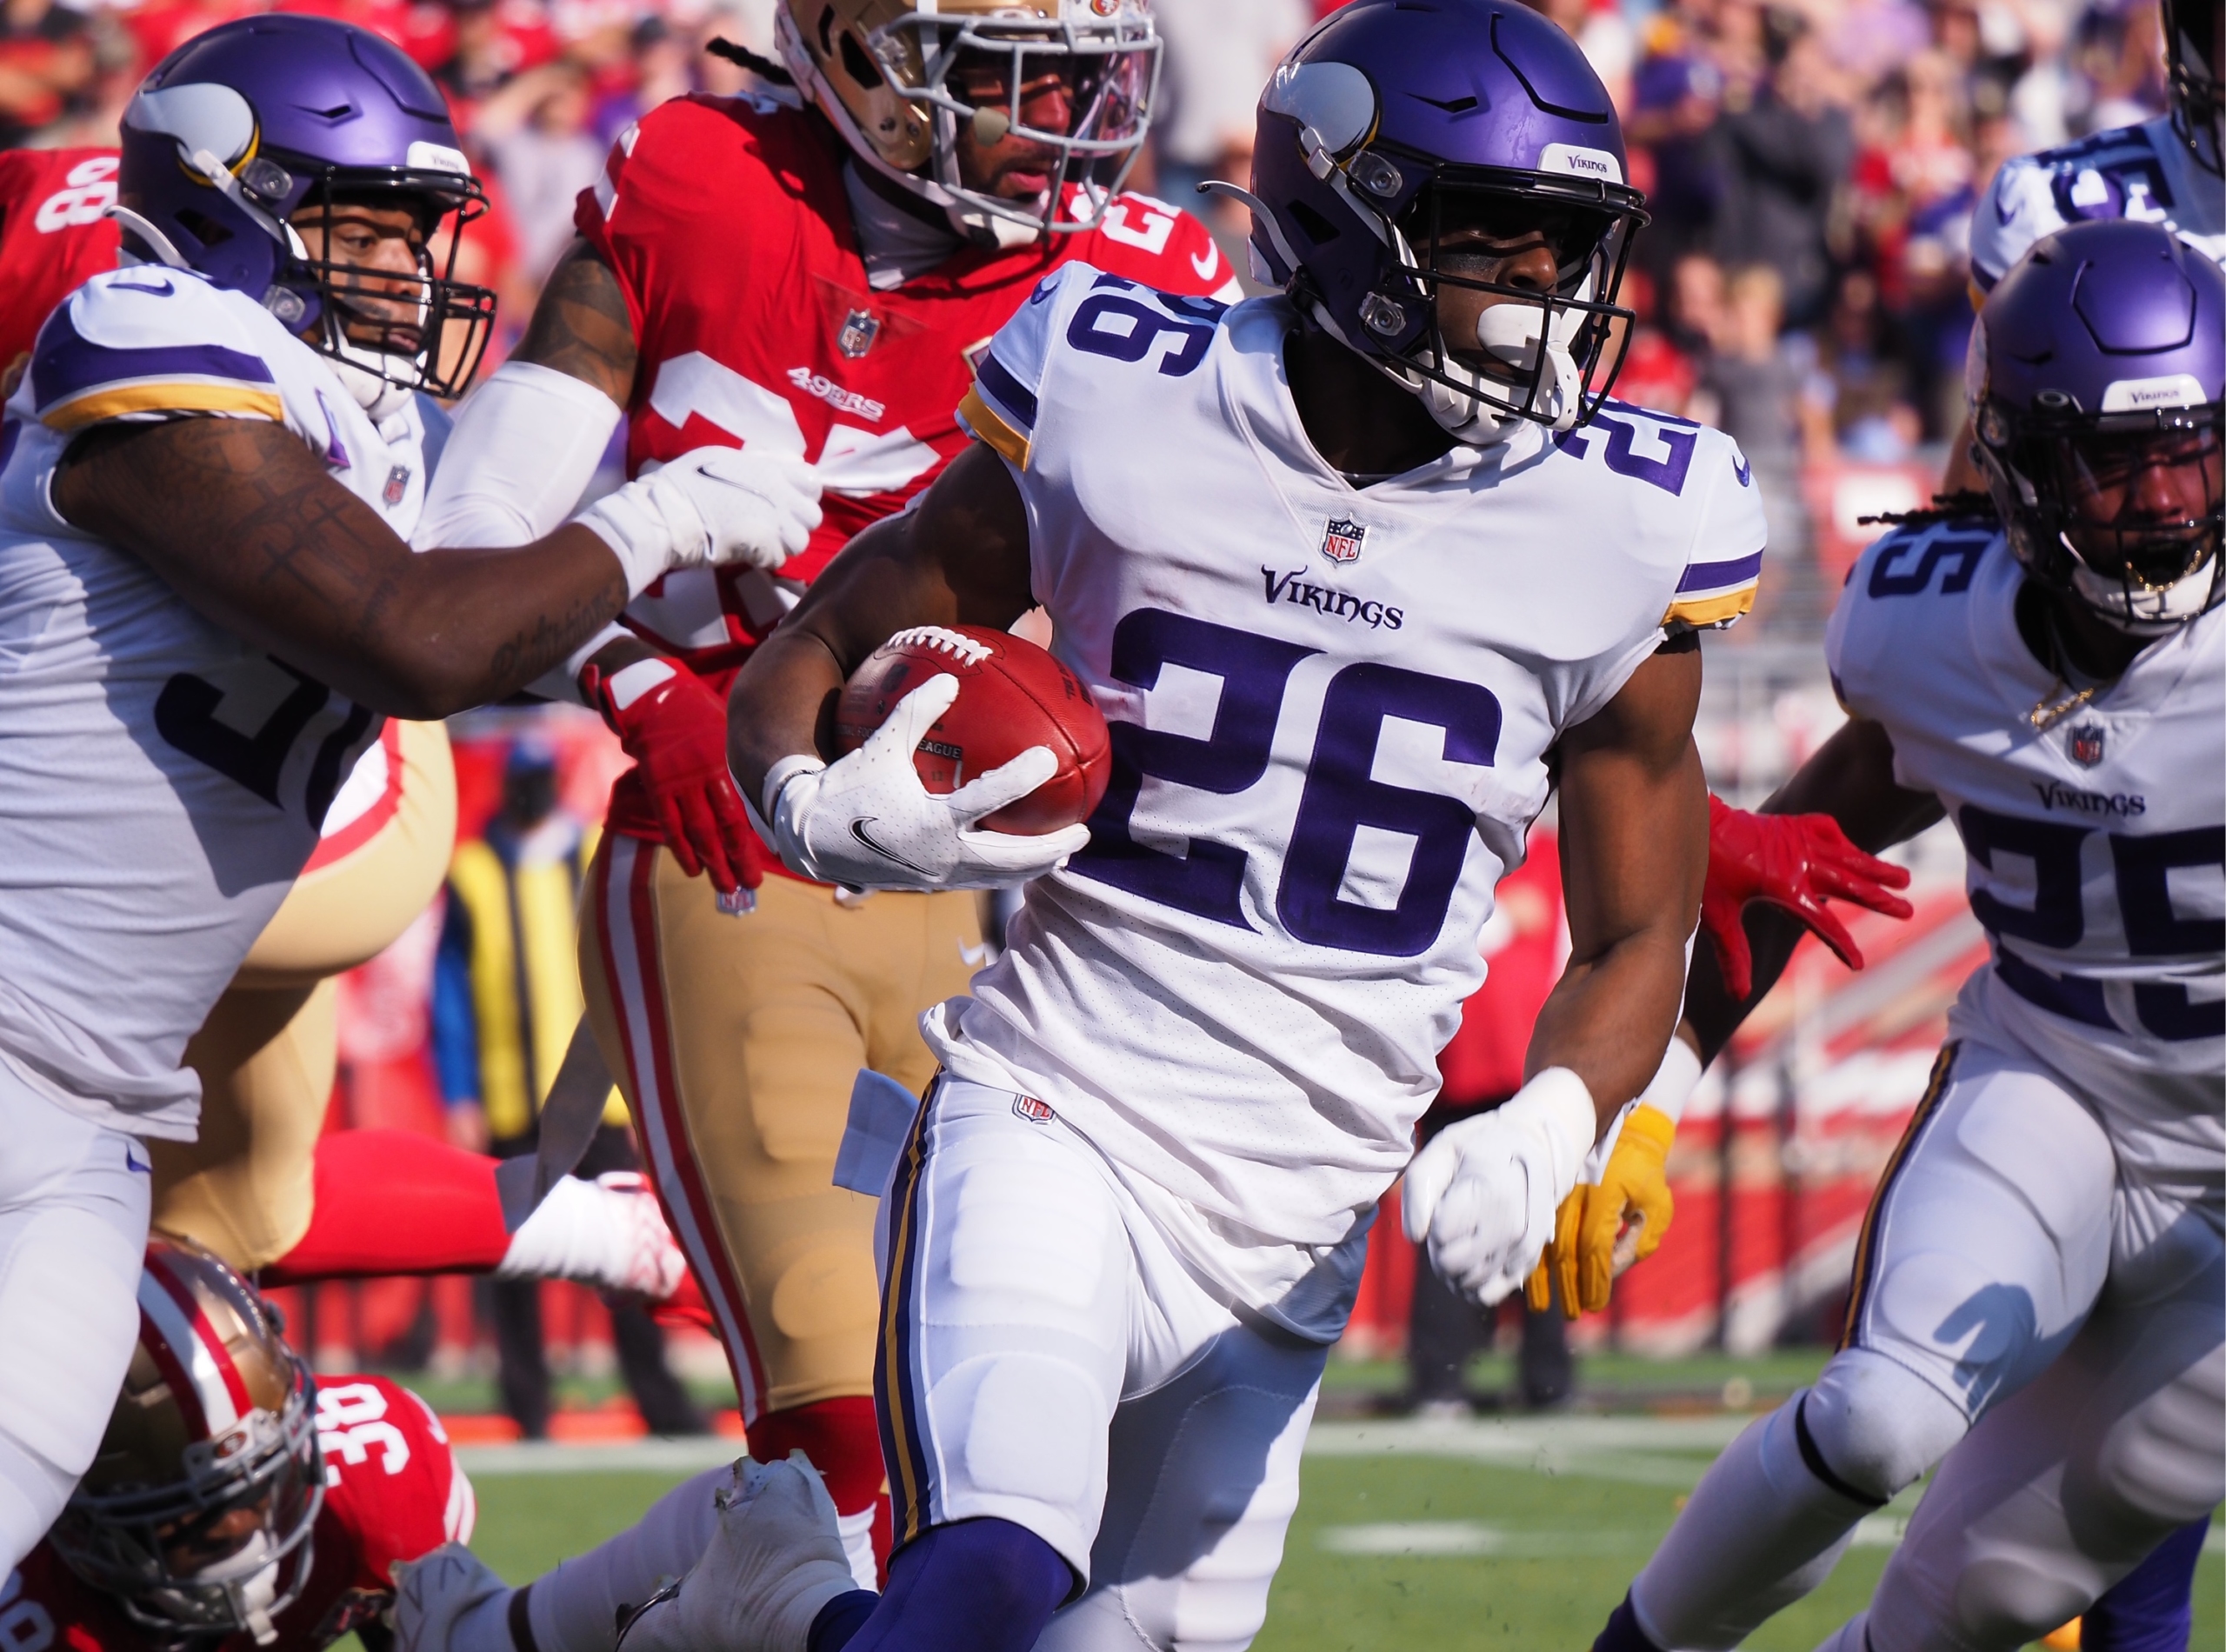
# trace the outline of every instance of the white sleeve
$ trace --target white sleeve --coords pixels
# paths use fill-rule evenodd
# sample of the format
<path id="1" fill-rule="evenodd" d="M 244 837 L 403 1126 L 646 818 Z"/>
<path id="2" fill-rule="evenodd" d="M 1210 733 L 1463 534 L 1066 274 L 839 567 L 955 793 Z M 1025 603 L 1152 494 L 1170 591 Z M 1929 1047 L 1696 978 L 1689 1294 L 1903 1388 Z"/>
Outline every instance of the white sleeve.
<path id="1" fill-rule="evenodd" d="M 1086 263 L 1072 262 L 1043 279 L 1030 297 L 998 331 L 976 365 L 975 381 L 959 408 L 959 420 L 970 434 L 999 452 L 1018 471 L 1025 471 L 1038 410 L 1038 398 L 1051 342 L 1051 325 L 1063 287 L 1096 279 L 1099 272 Z"/>
<path id="2" fill-rule="evenodd" d="M 1986 294 L 2039 239 L 2066 226 L 2054 195 L 2056 169 L 2036 157 L 2013 157 L 2002 166 L 1972 216 L 1969 256 L 1971 282 L 1979 295 Z"/>
<path id="3" fill-rule="evenodd" d="M 460 406 L 433 476 L 413 543 L 417 548 L 525 545 L 552 532 L 574 513 L 622 416 L 621 410 L 601 391 L 568 375 L 537 364 L 507 362 Z"/>
<path id="4" fill-rule="evenodd" d="M 734 1474 L 729 1464 L 698 1474 L 657 1501 L 635 1525 L 583 1555 L 563 1561 L 530 1585 L 526 1606 L 533 1638 L 542 1652 L 615 1652 L 620 1608 L 637 1608 L 666 1582 L 690 1571 L 709 1547 L 717 1526 L 714 1495 Z"/>

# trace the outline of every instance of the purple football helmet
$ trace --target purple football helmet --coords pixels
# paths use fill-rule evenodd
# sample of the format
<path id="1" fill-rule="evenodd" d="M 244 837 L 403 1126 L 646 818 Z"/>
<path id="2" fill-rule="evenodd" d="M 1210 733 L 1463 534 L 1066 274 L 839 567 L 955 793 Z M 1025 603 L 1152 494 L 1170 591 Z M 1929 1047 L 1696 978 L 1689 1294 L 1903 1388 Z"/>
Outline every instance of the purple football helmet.
<path id="1" fill-rule="evenodd" d="M 1296 47 L 1276 71 L 1258 105 L 1251 194 L 1255 274 L 1288 291 L 1304 314 L 1423 400 L 1443 429 L 1471 443 L 1492 440 L 1516 417 L 1565 430 L 1590 418 L 1611 386 L 1632 316 L 1615 304 L 1633 232 L 1646 222 L 1643 195 L 1628 185 L 1624 144 L 1609 95 L 1574 42 L 1555 24 L 1510 0 L 1362 0 L 1335 13 Z M 1550 289 L 1509 284 L 1498 258 L 1447 244 L 1448 237 L 1477 231 L 1492 245 L 1543 236 L 1557 268 Z M 1470 339 L 1447 339 L 1439 321 L 1438 293 L 1446 287 L 1491 294 Z"/>
<path id="2" fill-rule="evenodd" d="M 2222 147 L 2226 145 L 2226 10 L 2218 0 L 2163 0 L 2162 22 L 2165 38 L 2172 124 L 2200 163 L 2214 173 L 2222 172 Z"/>
<path id="3" fill-rule="evenodd" d="M 438 90 L 403 51 L 363 29 L 315 16 L 274 14 L 243 18 L 206 31 L 177 48 L 148 76 L 123 116 L 117 211 L 130 251 L 201 273 L 258 300 L 286 326 L 345 369 L 393 386 L 453 397 L 470 380 L 492 328 L 494 293 L 453 279 L 463 226 L 486 208 Z M 350 206 L 404 207 L 418 216 L 416 276 L 368 277 L 360 266 L 331 256 L 331 214 Z M 414 324 L 364 311 L 350 296 L 372 296 L 416 306 Z M 313 249 L 289 222 L 297 211 L 323 207 L 326 217 Z M 436 268 L 435 237 L 445 226 L 447 246 Z"/>
<path id="4" fill-rule="evenodd" d="M 2119 629 L 2137 636 L 2163 635 L 2199 616 L 2221 600 L 2221 385 L 2226 382 L 2226 275 L 2158 224 L 2113 218 L 2075 224 L 2043 239 L 1992 290 L 1976 323 L 1966 364 L 1977 455 L 2016 554 L 2037 581 L 2069 594 Z"/>

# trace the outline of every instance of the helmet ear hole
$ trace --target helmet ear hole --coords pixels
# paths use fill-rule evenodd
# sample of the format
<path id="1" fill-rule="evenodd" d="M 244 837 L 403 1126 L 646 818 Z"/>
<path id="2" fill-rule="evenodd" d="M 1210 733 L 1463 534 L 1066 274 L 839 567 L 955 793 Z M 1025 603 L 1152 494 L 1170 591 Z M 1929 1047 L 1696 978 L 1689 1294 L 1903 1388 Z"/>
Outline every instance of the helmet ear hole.
<path id="1" fill-rule="evenodd" d="M 883 84 L 883 77 L 870 56 L 859 43 L 854 33 L 845 30 L 841 38 L 839 52 L 844 68 L 853 79 L 868 90 L 879 90 Z"/>
<path id="2" fill-rule="evenodd" d="M 1338 237 L 1340 231 L 1326 216 L 1302 200 L 1294 199 L 1289 203 L 1288 210 L 1293 220 L 1306 236 L 1316 246 L 1324 245 Z"/>

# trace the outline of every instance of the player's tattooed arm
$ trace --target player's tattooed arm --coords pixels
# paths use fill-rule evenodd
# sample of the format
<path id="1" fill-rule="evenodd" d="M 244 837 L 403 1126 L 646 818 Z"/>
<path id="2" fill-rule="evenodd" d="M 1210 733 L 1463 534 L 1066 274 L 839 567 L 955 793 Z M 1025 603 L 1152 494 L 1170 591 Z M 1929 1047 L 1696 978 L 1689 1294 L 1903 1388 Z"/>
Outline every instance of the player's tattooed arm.
<path id="1" fill-rule="evenodd" d="M 729 737 L 731 769 L 746 798 L 760 800 L 765 772 L 783 756 L 813 752 L 832 759 L 831 713 L 843 684 L 868 656 L 897 630 L 921 624 L 974 624 L 1006 629 L 1033 604 L 1026 510 L 1003 460 L 978 442 L 960 454 L 930 487 L 916 510 L 877 523 L 853 539 L 814 582 L 792 614 L 751 655 L 736 680 L 730 705 Z"/>
<path id="2" fill-rule="evenodd" d="M 1761 807 L 1762 814 L 1826 814 L 1834 819 L 1856 847 L 1874 854 L 1913 837 L 1943 817 L 1943 807 L 1934 794 L 1903 788 L 1895 778 L 1893 747 L 1884 726 L 1871 718 L 1852 717 Z M 1804 929 L 1799 919 L 1782 908 L 1758 901 L 1749 903 L 1742 917 L 1753 958 L 1753 983 L 1747 998 L 1734 1001 L 1724 986 L 1713 946 L 1696 947 L 1689 980 L 1683 1035 L 1696 1046 L 1703 1062 L 1712 1060 L 1781 975 Z"/>
<path id="3" fill-rule="evenodd" d="M 1708 824 L 1705 782 L 1691 733 L 1701 684 L 1700 655 L 1691 650 L 1659 653 L 1643 664 L 1604 709 L 1564 735 L 1559 747 L 1560 847 L 1572 951 L 1566 969 L 1538 1016 L 1526 1060 L 1526 1077 L 1552 1067 L 1569 1068 L 1585 1082 L 1603 1129 L 1653 1076 L 1676 1019 L 1685 968 L 1684 943 L 1695 928 L 1706 866 Z"/>
<path id="4" fill-rule="evenodd" d="M 138 555 L 203 616 L 363 704 L 396 716 L 430 720 L 517 692 L 558 663 L 624 608 L 629 587 L 618 557 L 593 530 L 570 523 L 523 548 L 413 552 L 370 507 L 333 480 L 300 437 L 277 423 L 193 417 L 151 424 L 104 426 L 79 438 L 55 475 L 54 506 L 74 525 Z"/>
<path id="5" fill-rule="evenodd" d="M 630 403 L 638 364 L 638 343 L 625 296 L 616 274 L 592 245 L 580 238 L 561 259 L 548 279 L 513 359 L 549 368 L 599 389 L 622 409 Z"/>

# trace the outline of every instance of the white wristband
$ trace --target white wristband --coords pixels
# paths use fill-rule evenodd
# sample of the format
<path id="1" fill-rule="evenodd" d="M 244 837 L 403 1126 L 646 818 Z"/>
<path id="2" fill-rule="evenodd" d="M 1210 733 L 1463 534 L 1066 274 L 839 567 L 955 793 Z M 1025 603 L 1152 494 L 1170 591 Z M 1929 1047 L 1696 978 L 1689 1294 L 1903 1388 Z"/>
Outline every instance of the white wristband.
<path id="1" fill-rule="evenodd" d="M 1673 1123 L 1677 1122 L 1704 1069 L 1699 1056 L 1684 1039 L 1673 1034 L 1656 1075 L 1638 1098 L 1638 1102 L 1664 1114 Z"/>
<path id="2" fill-rule="evenodd" d="M 618 711 L 625 711 L 643 695 L 676 676 L 676 668 L 665 658 L 637 660 L 609 676 L 605 687 L 612 707 Z"/>
<path id="3" fill-rule="evenodd" d="M 811 754 L 792 754 L 778 760 L 769 768 L 764 777 L 762 793 L 762 817 L 769 825 L 776 821 L 781 792 L 787 783 L 799 774 L 823 770 L 827 766 L 822 759 Z"/>

